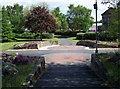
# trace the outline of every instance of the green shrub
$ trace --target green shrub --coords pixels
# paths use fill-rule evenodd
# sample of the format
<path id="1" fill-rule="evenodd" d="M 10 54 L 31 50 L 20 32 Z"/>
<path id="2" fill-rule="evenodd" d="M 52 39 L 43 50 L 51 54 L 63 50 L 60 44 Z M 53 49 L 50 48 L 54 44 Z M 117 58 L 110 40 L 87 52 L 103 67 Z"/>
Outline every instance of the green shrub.
<path id="1" fill-rule="evenodd" d="M 28 33 L 16 34 L 16 38 L 20 38 L 33 39 L 35 37 L 35 33 L 32 33 L 28 32 Z"/>
<path id="2" fill-rule="evenodd" d="M 10 62 L 2 62 L 2 75 L 4 76 L 16 74 L 18 72 L 16 68 L 16 65 L 15 65 Z"/>
<path id="3" fill-rule="evenodd" d="M 77 35 L 77 32 L 69 31 L 64 32 L 62 34 L 63 36 L 74 37 Z"/>
<path id="4" fill-rule="evenodd" d="M 88 40 L 95 40 L 96 38 L 96 33 L 92 32 L 89 32 L 84 34 L 84 38 Z"/>
<path id="5" fill-rule="evenodd" d="M 111 36 L 109 33 L 105 32 L 103 33 L 99 33 L 98 38 L 99 36 L 99 40 L 104 41 L 116 41 L 117 37 L 118 36 L 114 37 L 116 36 Z"/>
<path id="6" fill-rule="evenodd" d="M 16 39 L 13 38 L 15 38 L 15 34 L 11 31 L 7 31 L 3 33 L 2 34 L 2 42 L 11 42 Z"/>
<path id="7" fill-rule="evenodd" d="M 76 38 L 80 40 L 95 40 L 96 38 L 96 33 L 90 32 L 88 33 L 77 33 L 77 34 Z"/>
<path id="8" fill-rule="evenodd" d="M 28 33 L 16 34 L 16 38 L 20 38 L 31 39 L 39 39 L 40 38 L 40 34 L 30 33 L 31 32 Z M 42 36 L 42 38 L 49 38 L 47 39 L 53 38 L 53 34 L 47 33 L 43 33 Z"/>
<path id="9" fill-rule="evenodd" d="M 62 31 L 58 29 L 58 30 L 55 31 L 55 35 L 62 35 Z"/>
<path id="10" fill-rule="evenodd" d="M 76 38 L 80 40 L 84 40 L 84 34 L 86 33 L 77 33 L 77 34 Z"/>
<path id="11" fill-rule="evenodd" d="M 49 39 L 54 37 L 54 34 L 50 33 L 43 33 L 42 36 L 42 38 L 46 38 Z"/>

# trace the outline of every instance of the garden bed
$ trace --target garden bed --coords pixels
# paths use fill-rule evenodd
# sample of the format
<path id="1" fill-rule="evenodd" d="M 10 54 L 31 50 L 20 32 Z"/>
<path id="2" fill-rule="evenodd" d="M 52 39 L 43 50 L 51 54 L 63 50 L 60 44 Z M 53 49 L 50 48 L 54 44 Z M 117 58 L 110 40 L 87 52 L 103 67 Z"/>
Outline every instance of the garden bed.
<path id="1" fill-rule="evenodd" d="M 98 44 L 98 48 L 116 48 L 120 47 L 120 44 L 119 44 L 115 42 L 111 42 L 99 41 Z M 82 40 L 76 43 L 78 44 L 75 45 L 87 46 L 88 47 L 95 48 L 96 46 L 96 41 L 94 40 Z"/>
<path id="2" fill-rule="evenodd" d="M 15 56 L 4 53 L 3 52 L 1 56 L 2 58 L 2 89 L 10 88 L 15 87 L 17 87 L 17 89 L 22 87 L 24 86 L 20 86 L 27 81 L 26 79 L 28 75 L 32 73 L 33 75 L 33 72 L 32 72 L 35 67 L 36 69 L 36 65 L 39 65 L 39 68 L 42 68 L 41 70 L 44 70 L 42 69 L 44 68 L 40 67 L 43 66 L 43 62 L 41 66 L 41 63 L 40 62 L 41 58 L 40 57 L 32 56 L 25 56 L 19 55 Z M 35 72 L 36 74 L 36 71 Z"/>
<path id="3" fill-rule="evenodd" d="M 91 61 L 91 67 L 95 72 L 95 74 L 96 72 L 98 76 L 99 75 L 102 79 L 106 81 L 106 83 L 110 85 L 112 88 L 117 89 L 118 89 L 118 88 L 120 84 L 120 53 L 102 53 L 100 54 L 99 54 L 95 55 L 97 54 L 92 54 Z"/>
<path id="4" fill-rule="evenodd" d="M 37 41 L 27 42 L 23 44 L 15 44 L 13 48 L 16 49 L 39 49 L 41 47 L 51 45 L 58 45 L 58 41 L 54 41 L 50 40 L 51 41 Z"/>

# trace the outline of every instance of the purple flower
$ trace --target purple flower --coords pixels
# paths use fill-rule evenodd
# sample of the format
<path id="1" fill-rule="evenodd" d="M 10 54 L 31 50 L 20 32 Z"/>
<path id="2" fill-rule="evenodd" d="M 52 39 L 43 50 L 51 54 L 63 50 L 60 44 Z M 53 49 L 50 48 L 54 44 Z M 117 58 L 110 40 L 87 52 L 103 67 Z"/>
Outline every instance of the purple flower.
<path id="1" fill-rule="evenodd" d="M 120 60 L 120 57 L 116 56 L 111 56 L 113 57 L 108 57 L 107 60 L 112 62 L 116 62 L 116 61 Z"/>
<path id="2" fill-rule="evenodd" d="M 34 58 L 29 56 L 26 56 L 18 55 L 11 61 L 15 64 L 24 64 L 32 62 Z"/>
<path id="3" fill-rule="evenodd" d="M 10 55 L 6 53 L 2 53 L 1 52 L 0 57 L 6 57 L 10 56 Z"/>

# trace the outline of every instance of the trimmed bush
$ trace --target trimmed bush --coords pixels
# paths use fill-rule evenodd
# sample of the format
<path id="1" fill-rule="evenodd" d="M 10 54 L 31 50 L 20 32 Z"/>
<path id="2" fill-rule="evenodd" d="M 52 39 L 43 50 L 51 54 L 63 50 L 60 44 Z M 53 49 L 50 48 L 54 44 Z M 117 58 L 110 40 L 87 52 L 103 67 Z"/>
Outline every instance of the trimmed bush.
<path id="1" fill-rule="evenodd" d="M 62 34 L 63 36 L 74 37 L 77 35 L 77 32 L 69 31 L 64 32 Z"/>
<path id="2" fill-rule="evenodd" d="M 76 39 L 77 38 L 79 40 L 95 40 L 96 38 L 96 33 L 92 32 L 88 32 L 90 33 L 77 33 Z"/>
<path id="3" fill-rule="evenodd" d="M 31 32 L 28 33 L 16 34 L 16 38 L 23 38 L 30 39 L 34 39 L 35 35 L 35 33 L 29 33 Z"/>
<path id="4" fill-rule="evenodd" d="M 30 32 L 28 33 L 16 34 L 16 38 L 20 38 L 31 39 L 40 39 L 40 35 L 39 34 L 31 33 Z M 49 33 L 43 33 L 42 36 L 42 38 L 49 38 L 47 39 L 53 38 L 54 35 Z"/>
<path id="5" fill-rule="evenodd" d="M 85 33 L 84 35 L 84 39 L 89 40 L 95 40 L 96 38 L 96 33 L 92 32 L 88 32 L 90 33 Z"/>
<path id="6" fill-rule="evenodd" d="M 55 35 L 62 35 L 62 31 L 60 30 L 56 30 L 55 33 Z"/>
<path id="7" fill-rule="evenodd" d="M 80 40 L 84 40 L 84 34 L 86 33 L 77 33 L 77 34 L 76 38 Z"/>

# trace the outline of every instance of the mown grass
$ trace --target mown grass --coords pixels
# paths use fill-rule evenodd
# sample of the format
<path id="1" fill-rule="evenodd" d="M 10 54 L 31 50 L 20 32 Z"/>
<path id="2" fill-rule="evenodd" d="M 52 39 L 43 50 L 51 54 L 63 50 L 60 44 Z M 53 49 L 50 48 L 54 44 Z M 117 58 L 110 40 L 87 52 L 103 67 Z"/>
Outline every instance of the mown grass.
<path id="1" fill-rule="evenodd" d="M 68 37 L 70 38 L 66 38 L 73 41 L 77 43 L 79 40 L 76 39 L 76 37 Z"/>
<path id="2" fill-rule="evenodd" d="M 10 49 L 12 49 L 14 44 L 22 44 L 26 42 L 6 42 L 4 43 L 0 43 L 1 47 L 2 47 L 1 50 L 4 51 Z"/>
<path id="3" fill-rule="evenodd" d="M 34 67 L 34 66 L 38 63 L 34 61 L 31 63 L 20 65 L 16 65 L 18 71 L 17 74 L 9 75 L 5 77 L 2 78 L 2 85 L 3 89 L 6 89 L 6 87 L 10 87 L 8 88 L 13 87 L 17 87 L 17 89 L 21 87 L 21 86 L 25 81 L 29 73 L 30 74 L 31 73 Z"/>
<path id="4" fill-rule="evenodd" d="M 23 44 L 28 41 L 37 41 L 33 39 L 17 39 L 22 41 L 18 42 L 8 42 L 0 43 L 1 49 L 1 51 L 4 51 L 9 49 L 13 49 L 13 45 L 18 44 Z M 59 41 L 59 39 L 57 38 L 52 38 L 50 39 L 42 39 L 44 40 L 48 40 Z M 39 40 L 38 38 L 37 40 Z"/>

